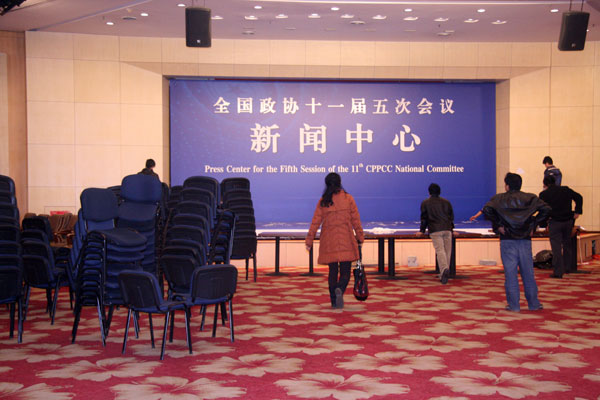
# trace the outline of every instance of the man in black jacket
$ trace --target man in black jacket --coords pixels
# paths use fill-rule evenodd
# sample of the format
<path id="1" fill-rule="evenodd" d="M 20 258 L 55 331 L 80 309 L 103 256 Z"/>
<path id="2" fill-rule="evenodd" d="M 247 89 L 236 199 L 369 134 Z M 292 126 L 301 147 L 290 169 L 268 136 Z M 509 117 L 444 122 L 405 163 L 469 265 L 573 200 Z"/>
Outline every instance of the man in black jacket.
<path id="1" fill-rule="evenodd" d="M 434 247 L 438 263 L 441 283 L 446 285 L 449 275 L 449 266 L 451 261 L 452 249 L 452 231 L 454 227 L 454 217 L 452 205 L 448 200 L 440 197 L 441 189 L 439 185 L 432 183 L 428 189 L 430 197 L 423 201 L 421 205 L 421 221 L 420 230 L 416 236 L 422 236 L 427 228 Z"/>
<path id="2" fill-rule="evenodd" d="M 506 192 L 494 196 L 483 208 L 483 213 L 492 223 L 493 229 L 500 237 L 500 249 L 505 275 L 505 289 L 507 300 L 506 310 L 520 312 L 519 298 L 520 294 L 518 279 L 518 272 L 520 272 L 523 283 L 525 296 L 527 301 L 529 310 L 538 310 L 543 308 L 538 299 L 538 291 L 534 276 L 531 237 L 537 226 L 544 223 L 548 218 L 551 208 L 535 194 L 521 192 L 522 180 L 520 175 L 508 172 L 504 178 Z"/>
<path id="3" fill-rule="evenodd" d="M 540 193 L 539 197 L 551 206 L 550 219 L 548 223 L 549 236 L 552 252 L 552 263 L 554 271 L 551 277 L 556 278 L 562 278 L 563 274 L 571 272 L 575 270 L 575 266 L 572 265 L 572 244 L 571 235 L 575 220 L 582 214 L 582 207 L 583 199 L 581 195 L 571 189 L 567 186 L 559 186 L 555 184 L 555 180 L 553 176 L 546 176 L 543 181 L 545 190 Z M 575 204 L 575 211 L 573 211 L 573 201 Z"/>

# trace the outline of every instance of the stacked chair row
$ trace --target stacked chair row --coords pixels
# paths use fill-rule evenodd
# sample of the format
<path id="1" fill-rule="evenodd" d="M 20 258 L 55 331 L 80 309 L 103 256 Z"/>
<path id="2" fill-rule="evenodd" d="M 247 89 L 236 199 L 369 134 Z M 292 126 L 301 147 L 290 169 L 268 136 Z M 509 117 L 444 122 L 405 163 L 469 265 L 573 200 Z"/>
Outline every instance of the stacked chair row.
<path id="1" fill-rule="evenodd" d="M 0 304 L 6 304 L 9 306 L 10 318 L 10 338 L 14 337 L 14 323 L 15 313 L 18 312 L 18 342 L 22 343 L 23 321 L 23 296 L 22 283 L 23 279 L 21 259 L 20 231 L 19 222 L 19 213 L 15 191 L 15 185 L 13 179 L 7 176 L 0 175 Z"/>
<path id="2" fill-rule="evenodd" d="M 72 282 L 75 289 L 75 315 L 71 340 L 75 341 L 82 308 L 86 306 L 96 307 L 98 315 L 103 346 L 106 340 L 115 308 L 124 304 L 118 280 L 118 274 L 125 270 L 138 270 L 157 275 L 156 251 L 157 233 L 156 229 L 163 190 L 160 181 L 152 176 L 138 174 L 125 177 L 120 187 L 120 203 L 114 189 L 88 188 L 81 193 L 81 207 L 73 241 L 71 260 L 74 266 Z"/>
<path id="3" fill-rule="evenodd" d="M 236 225 L 233 239 L 231 259 L 244 259 L 246 270 L 246 281 L 248 279 L 249 259 L 252 258 L 253 262 L 254 282 L 257 277 L 256 256 L 257 244 L 256 227 L 252 197 L 250 187 L 250 181 L 246 178 L 226 178 L 221 183 L 222 207 L 232 211 L 236 217 Z"/>

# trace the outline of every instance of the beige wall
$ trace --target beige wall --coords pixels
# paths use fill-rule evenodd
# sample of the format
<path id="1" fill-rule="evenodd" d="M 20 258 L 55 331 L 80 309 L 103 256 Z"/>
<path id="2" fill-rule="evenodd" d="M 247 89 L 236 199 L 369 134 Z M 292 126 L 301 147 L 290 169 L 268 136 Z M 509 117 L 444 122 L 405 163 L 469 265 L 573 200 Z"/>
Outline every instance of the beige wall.
<path id="1" fill-rule="evenodd" d="M 481 79 L 497 81 L 497 182 L 500 191 L 502 177 L 508 170 L 520 172 L 524 179 L 524 190 L 538 193 L 541 189 L 543 155 L 551 155 L 563 172 L 564 182 L 585 195 L 584 214 L 580 222 L 587 229 L 600 230 L 600 43 L 588 42 L 584 52 L 557 52 L 555 43 L 421 43 L 302 41 L 214 40 L 211 48 L 186 48 L 184 39 L 123 37 L 27 32 L 26 37 L 27 60 L 28 166 L 30 211 L 77 210 L 79 194 L 84 187 L 117 185 L 123 176 L 139 171 L 147 157 L 156 159 L 159 175 L 168 181 L 168 89 L 165 76 L 216 76 L 225 77 L 367 79 Z"/>
<path id="2" fill-rule="evenodd" d="M 0 31 L 0 91 L 0 174 L 10 176 L 15 182 L 17 202 L 20 209 L 24 210 L 28 209 L 27 176 L 27 141 L 25 81 L 25 35 L 21 33 Z"/>

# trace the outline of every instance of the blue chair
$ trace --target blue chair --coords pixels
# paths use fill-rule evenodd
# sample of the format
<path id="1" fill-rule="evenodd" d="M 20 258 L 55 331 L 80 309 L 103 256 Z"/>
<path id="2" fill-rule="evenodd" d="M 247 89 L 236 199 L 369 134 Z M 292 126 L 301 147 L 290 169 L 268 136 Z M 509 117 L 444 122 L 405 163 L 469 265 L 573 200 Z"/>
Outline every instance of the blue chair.
<path id="1" fill-rule="evenodd" d="M 22 300 L 23 288 L 23 282 L 21 269 L 16 266 L 0 266 L 0 304 L 5 304 L 9 305 L 10 321 L 10 330 L 9 337 L 14 338 L 14 325 L 15 307 L 17 307 L 18 313 L 18 343 L 22 343 L 23 325 L 23 304 Z"/>
<path id="2" fill-rule="evenodd" d="M 204 189 L 210 191 L 214 196 L 217 207 L 221 203 L 220 186 L 219 182 L 216 178 L 205 176 L 193 176 L 188 178 L 184 181 L 183 188 L 195 188 Z"/>
<path id="3" fill-rule="evenodd" d="M 202 311 L 203 313 L 201 328 L 203 327 L 206 308 L 209 305 L 215 305 L 215 311 L 213 325 L 212 337 L 216 337 L 216 331 L 219 307 L 221 305 L 228 304 L 229 312 L 230 338 L 234 343 L 234 322 L 232 300 L 237 288 L 237 280 L 238 272 L 236 266 L 225 264 L 223 265 L 214 265 L 197 267 L 193 273 L 190 292 L 186 299 L 187 306 L 191 308 L 192 306 L 199 305 L 203 307 Z"/>
<path id="4" fill-rule="evenodd" d="M 116 220 L 118 216 L 119 208 L 116 196 L 110 189 L 88 188 L 83 191 L 81 195 L 82 208 L 75 231 L 78 238 L 73 241 L 76 260 L 74 266 L 74 281 L 76 296 L 75 308 L 74 312 L 75 316 L 72 334 L 72 342 L 75 341 L 82 306 L 93 306 L 97 308 L 100 324 L 103 346 L 107 337 L 115 306 L 124 305 L 118 281 L 118 275 L 122 270 L 141 269 L 141 265 L 147 245 L 146 237 L 129 228 L 116 227 Z M 80 245 L 79 251 L 75 249 L 76 244 Z M 108 307 L 108 316 L 104 311 Z"/>
<path id="5" fill-rule="evenodd" d="M 123 300 L 128 309 L 127 321 L 125 330 L 122 350 L 122 354 L 125 354 L 128 334 L 132 313 L 148 313 L 152 346 L 154 349 L 154 338 L 152 320 L 152 314 L 165 314 L 165 320 L 163 334 L 163 338 L 160 359 L 163 360 L 167 335 L 168 324 L 170 315 L 177 310 L 183 310 L 185 315 L 186 331 L 186 338 L 190 354 L 192 353 L 191 336 L 189 321 L 189 314 L 185 302 L 179 301 L 164 300 L 156 276 L 144 271 L 125 270 L 119 274 L 118 278 Z"/>

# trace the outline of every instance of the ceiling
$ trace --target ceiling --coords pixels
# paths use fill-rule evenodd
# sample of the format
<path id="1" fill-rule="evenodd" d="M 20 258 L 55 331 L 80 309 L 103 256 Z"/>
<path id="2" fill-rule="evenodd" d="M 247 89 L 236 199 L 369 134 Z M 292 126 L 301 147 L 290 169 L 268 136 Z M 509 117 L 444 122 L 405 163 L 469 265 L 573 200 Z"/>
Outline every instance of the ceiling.
<path id="1" fill-rule="evenodd" d="M 129 36 L 164 37 L 185 37 L 185 7 L 206 7 L 212 10 L 212 39 L 315 40 L 375 41 L 409 41 L 414 42 L 439 41 L 462 42 L 557 42 L 560 33 L 562 13 L 570 9 L 590 12 L 587 40 L 600 41 L 600 0 L 550 1 L 535 0 L 489 1 L 372 1 L 276 0 L 25 0 L 20 6 L 16 6 L 0 18 L 0 31 L 37 31 Z M 1 5 L 12 0 L 2 0 Z"/>

